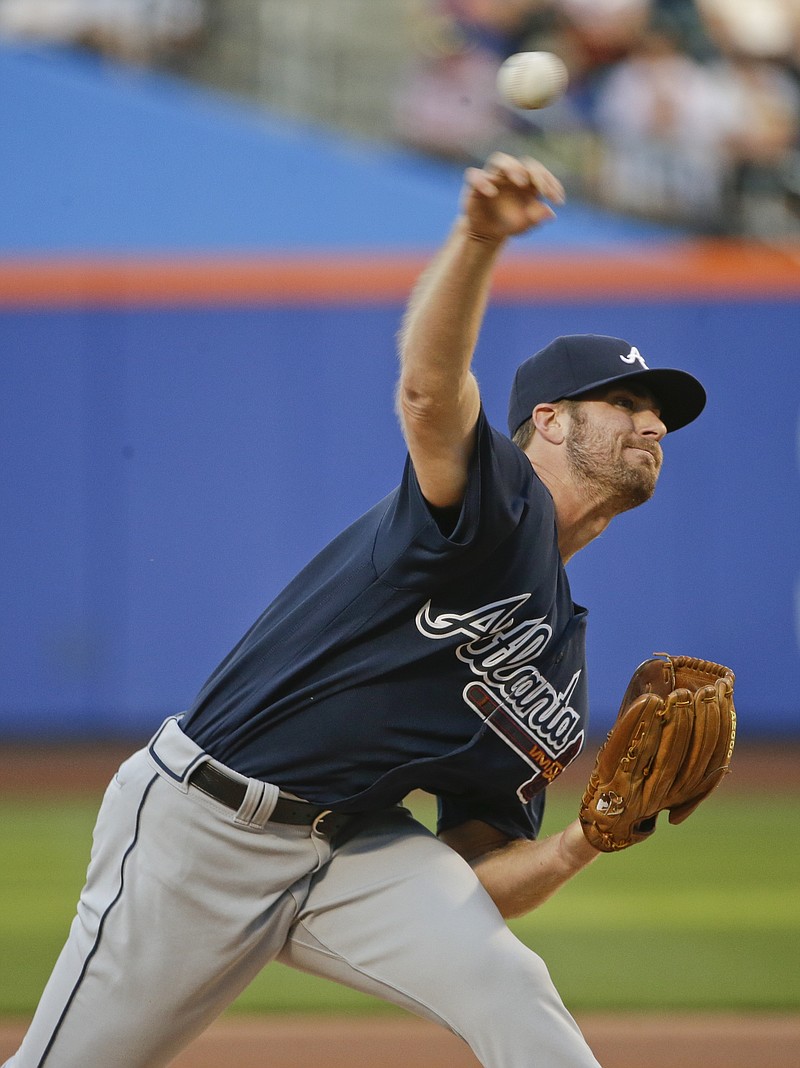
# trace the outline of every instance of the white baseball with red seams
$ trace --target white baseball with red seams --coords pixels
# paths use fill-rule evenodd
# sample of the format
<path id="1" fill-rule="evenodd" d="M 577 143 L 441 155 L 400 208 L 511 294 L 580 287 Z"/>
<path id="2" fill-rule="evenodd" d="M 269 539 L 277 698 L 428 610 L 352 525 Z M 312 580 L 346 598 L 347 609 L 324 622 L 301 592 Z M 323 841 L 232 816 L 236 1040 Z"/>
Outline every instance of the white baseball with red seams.
<path id="1" fill-rule="evenodd" d="M 521 109 L 538 109 L 550 105 L 562 96 L 567 87 L 569 79 L 566 65 L 556 54 L 545 51 L 519 52 L 509 57 L 501 66 L 497 75 L 497 89 L 507 103 Z"/>

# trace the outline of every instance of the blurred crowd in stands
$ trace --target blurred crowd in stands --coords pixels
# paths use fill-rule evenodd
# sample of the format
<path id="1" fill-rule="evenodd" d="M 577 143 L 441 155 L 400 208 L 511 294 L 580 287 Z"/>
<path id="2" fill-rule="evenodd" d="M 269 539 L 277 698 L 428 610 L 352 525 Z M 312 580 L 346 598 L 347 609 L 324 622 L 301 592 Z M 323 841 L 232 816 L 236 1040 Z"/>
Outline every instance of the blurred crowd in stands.
<path id="1" fill-rule="evenodd" d="M 420 0 L 415 18 L 416 66 L 395 102 L 398 135 L 408 144 L 455 159 L 481 159 L 490 145 L 540 156 L 566 175 L 574 189 L 613 208 L 690 227 L 704 233 L 746 234 L 775 240 L 800 233 L 800 0 Z M 528 50 L 550 50 L 563 57 L 570 71 L 570 87 L 561 102 L 538 112 L 504 108 L 494 86 L 498 66 L 509 54 Z"/>
<path id="2" fill-rule="evenodd" d="M 426 153 L 460 162 L 482 161 L 495 147 L 538 156 L 555 168 L 573 193 L 615 209 L 713 234 L 751 235 L 770 240 L 800 237 L 800 0 L 382 0 L 408 9 L 411 47 L 405 76 L 387 104 L 387 136 Z M 180 69 L 180 59 L 234 22 L 233 11 L 258 11 L 256 1 L 220 8 L 218 0 L 0 0 L 0 34 L 77 44 L 122 60 Z M 496 90 L 496 72 L 507 55 L 523 50 L 551 50 L 563 58 L 571 74 L 568 92 L 556 105 L 537 111 L 522 111 L 502 105 Z M 358 61 L 337 63 L 337 76 L 359 78 L 375 92 L 377 79 L 346 11 L 356 11 L 352 0 L 303 0 L 302 24 L 313 28 L 315 4 L 342 3 L 342 47 L 362 48 Z M 259 32 L 270 33 L 270 20 L 262 7 Z M 383 4 L 358 8 L 379 18 Z"/>
<path id="3" fill-rule="evenodd" d="M 0 32 L 10 36 L 79 46 L 127 62 L 143 64 L 154 64 L 168 61 L 181 51 L 196 44 L 203 31 L 205 16 L 204 0 L 0 0 Z"/>

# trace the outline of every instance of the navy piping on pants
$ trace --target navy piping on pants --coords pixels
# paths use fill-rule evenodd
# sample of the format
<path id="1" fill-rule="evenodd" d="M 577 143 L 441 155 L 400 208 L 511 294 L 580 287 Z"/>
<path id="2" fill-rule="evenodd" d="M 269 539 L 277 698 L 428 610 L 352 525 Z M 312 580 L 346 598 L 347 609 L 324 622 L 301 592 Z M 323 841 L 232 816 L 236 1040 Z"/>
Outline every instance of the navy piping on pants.
<path id="1" fill-rule="evenodd" d="M 136 845 L 138 840 L 142 812 L 149 793 L 159 775 L 154 775 L 144 790 L 137 812 L 135 828 L 133 838 L 123 856 L 120 868 L 120 884 L 118 892 L 105 911 L 100 921 L 95 942 L 87 956 L 78 978 L 69 996 L 62 1012 L 39 1062 L 37 1068 L 42 1068 L 48 1058 L 65 1018 L 83 980 L 91 960 L 99 948 L 106 920 L 112 910 L 121 898 L 124 888 L 124 874 L 126 862 Z"/>

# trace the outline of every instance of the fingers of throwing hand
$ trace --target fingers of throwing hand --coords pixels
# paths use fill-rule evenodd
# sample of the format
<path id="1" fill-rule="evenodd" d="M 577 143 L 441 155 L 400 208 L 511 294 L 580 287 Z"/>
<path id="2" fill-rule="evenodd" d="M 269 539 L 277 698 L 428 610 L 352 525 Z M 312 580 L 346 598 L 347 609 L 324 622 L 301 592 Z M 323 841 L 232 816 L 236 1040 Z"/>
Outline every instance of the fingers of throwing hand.
<path id="1" fill-rule="evenodd" d="M 565 193 L 562 184 L 545 166 L 538 161 L 529 157 L 519 159 L 504 153 L 495 153 L 488 160 L 484 168 L 469 168 L 466 174 L 467 183 L 474 190 L 483 195 L 492 197 L 504 190 L 514 189 L 522 192 L 526 190 L 559 204 L 565 201 Z"/>
<path id="2" fill-rule="evenodd" d="M 527 157 L 524 161 L 529 177 L 529 182 L 547 199 L 555 203 L 564 204 L 566 197 L 563 185 L 545 166 L 538 161 Z"/>
<path id="3" fill-rule="evenodd" d="M 498 194 L 497 175 L 492 174 L 486 170 L 474 167 L 469 167 L 465 173 L 465 180 L 468 191 L 472 191 L 487 197 L 494 197 Z"/>

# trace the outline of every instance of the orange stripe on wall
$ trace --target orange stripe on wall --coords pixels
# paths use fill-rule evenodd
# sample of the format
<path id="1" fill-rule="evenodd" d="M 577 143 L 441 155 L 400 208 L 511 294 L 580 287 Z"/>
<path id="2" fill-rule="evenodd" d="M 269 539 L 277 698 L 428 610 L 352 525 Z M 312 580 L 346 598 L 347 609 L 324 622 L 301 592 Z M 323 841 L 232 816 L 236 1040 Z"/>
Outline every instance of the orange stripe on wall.
<path id="1" fill-rule="evenodd" d="M 369 304 L 403 301 L 430 257 L 426 255 L 335 255 L 328 252 L 315 256 L 141 258 L 123 257 L 0 259 L 0 308 L 51 308 L 282 304 Z M 508 252 L 501 260 L 495 273 L 494 299 L 516 301 L 564 301 L 608 298 L 674 300 L 774 297 L 793 298 L 800 296 L 800 246 L 769 247 L 752 244 L 708 241 L 676 244 L 651 250 L 619 252 L 545 252 L 536 255 Z"/>

